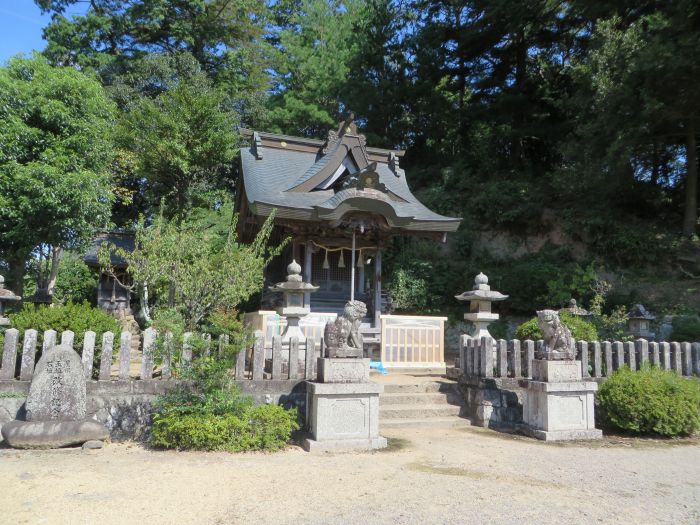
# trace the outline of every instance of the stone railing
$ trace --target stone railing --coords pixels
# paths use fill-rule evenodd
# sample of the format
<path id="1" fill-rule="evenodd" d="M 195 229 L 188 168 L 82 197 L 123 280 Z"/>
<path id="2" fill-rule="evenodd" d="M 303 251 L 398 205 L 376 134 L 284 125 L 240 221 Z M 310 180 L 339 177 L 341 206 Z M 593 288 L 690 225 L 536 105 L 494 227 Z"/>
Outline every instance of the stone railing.
<path id="1" fill-rule="evenodd" d="M 644 339 L 626 342 L 614 341 L 592 342 L 576 341 L 577 359 L 581 361 L 582 376 L 596 379 L 609 377 L 614 371 L 626 365 L 636 371 L 643 363 L 648 362 L 668 370 L 673 370 L 684 376 L 700 376 L 700 342 L 650 342 Z M 495 378 L 532 378 L 531 363 L 535 355 L 535 350 L 543 345 L 544 341 L 494 339 L 486 337 L 478 339 L 464 335 L 460 340 L 458 374 L 468 377 Z"/>
<path id="2" fill-rule="evenodd" d="M 76 349 L 80 355 L 86 379 L 95 379 L 99 381 L 124 380 L 168 380 L 174 377 L 173 368 L 185 367 L 200 356 L 209 356 L 215 345 L 220 353 L 227 343 L 226 336 L 221 336 L 217 342 L 213 343 L 210 336 L 203 334 L 205 343 L 197 356 L 191 343 L 193 334 L 185 333 L 179 355 L 179 362 L 173 364 L 173 358 L 176 354 L 172 334 L 164 334 L 161 353 L 156 351 L 158 337 L 155 329 L 150 328 L 144 331 L 138 353 L 132 356 L 132 334 L 126 331 L 122 332 L 118 342 L 112 332 L 105 332 L 101 339 L 99 363 L 95 363 L 96 335 L 93 331 L 84 332 L 82 348 L 74 348 L 75 334 L 71 331 L 61 332 L 59 341 L 57 331 L 47 330 L 42 334 L 40 347 L 38 330 L 27 329 L 21 338 L 18 329 L 9 329 L 4 334 L 4 342 L 0 372 L 0 381 L 31 381 L 37 361 L 41 354 L 57 344 L 66 345 Z M 242 348 L 237 354 L 232 374 L 236 380 L 264 380 L 268 379 L 298 381 L 316 378 L 316 362 L 319 352 L 315 347 L 313 337 L 302 343 L 293 338 L 287 344 L 283 344 L 280 336 L 273 336 L 271 348 L 265 348 L 263 332 L 255 331 L 255 342 L 251 348 Z M 307 347 L 315 350 L 307 353 Z"/>

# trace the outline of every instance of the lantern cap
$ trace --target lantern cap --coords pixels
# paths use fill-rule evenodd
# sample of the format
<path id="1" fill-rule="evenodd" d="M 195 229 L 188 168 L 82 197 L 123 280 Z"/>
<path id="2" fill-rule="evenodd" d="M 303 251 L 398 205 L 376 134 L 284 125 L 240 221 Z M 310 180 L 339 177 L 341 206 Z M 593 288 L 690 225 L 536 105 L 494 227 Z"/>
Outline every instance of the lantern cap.
<path id="1" fill-rule="evenodd" d="M 273 292 L 283 292 L 298 291 L 311 293 L 316 291 L 319 287 L 311 284 L 303 282 L 301 274 L 301 267 L 294 259 L 287 267 L 288 274 L 285 281 L 277 283 L 273 286 L 269 287 L 269 290 Z"/>

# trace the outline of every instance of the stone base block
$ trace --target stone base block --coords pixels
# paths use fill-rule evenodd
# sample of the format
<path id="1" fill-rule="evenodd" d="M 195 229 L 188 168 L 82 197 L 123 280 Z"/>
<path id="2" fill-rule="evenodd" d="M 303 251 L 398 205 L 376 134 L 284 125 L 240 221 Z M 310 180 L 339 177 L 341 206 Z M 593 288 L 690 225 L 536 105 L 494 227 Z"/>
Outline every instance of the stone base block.
<path id="1" fill-rule="evenodd" d="M 523 418 L 524 426 L 520 429 L 525 433 L 539 439 L 552 440 L 577 439 L 596 439 L 602 437 L 602 433 L 595 428 L 594 407 L 594 394 L 597 389 L 597 383 L 589 381 L 568 381 L 554 382 L 528 381 L 528 386 L 523 407 Z"/>
<path id="2" fill-rule="evenodd" d="M 350 358 L 318 358 L 318 381 L 322 383 L 364 383 L 369 381 L 370 365 L 369 367 L 370 359 Z"/>
<path id="3" fill-rule="evenodd" d="M 581 366 L 581 362 L 573 360 L 547 361 L 547 360 L 536 359 L 532 361 L 533 372 L 532 375 L 533 381 L 551 382 L 580 381 L 582 377 Z"/>
<path id="4" fill-rule="evenodd" d="M 309 414 L 309 425 L 313 444 L 309 444 L 307 449 L 323 450 L 327 443 L 327 450 L 365 450 L 379 448 L 387 444 L 379 435 L 379 395 L 383 390 L 383 386 L 375 383 L 327 383 L 307 382 Z"/>
<path id="5" fill-rule="evenodd" d="M 29 422 L 16 420 L 7 423 L 2 426 L 2 436 L 8 445 L 15 448 L 58 448 L 73 445 L 79 445 L 92 440 L 97 440 L 101 441 L 109 438 L 109 431 L 97 421 L 87 419 L 76 421 L 33 421 Z"/>
<path id="6" fill-rule="evenodd" d="M 598 429 L 574 430 L 549 431 L 534 429 L 526 425 L 520 425 L 518 430 L 531 437 L 546 441 L 580 440 L 602 439 L 603 435 L 602 431 Z"/>
<path id="7" fill-rule="evenodd" d="M 309 452 L 335 452 L 350 451 L 373 450 L 381 449 L 387 447 L 387 439 L 379 435 L 377 438 L 363 439 L 345 439 L 317 441 L 310 437 L 306 438 L 302 441 L 302 447 Z"/>

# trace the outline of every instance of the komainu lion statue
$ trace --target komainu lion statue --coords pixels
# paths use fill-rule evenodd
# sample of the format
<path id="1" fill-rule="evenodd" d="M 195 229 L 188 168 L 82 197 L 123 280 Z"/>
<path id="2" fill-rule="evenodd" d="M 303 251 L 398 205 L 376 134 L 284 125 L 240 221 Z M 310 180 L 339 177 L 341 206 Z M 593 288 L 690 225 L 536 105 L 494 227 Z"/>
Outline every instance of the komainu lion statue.
<path id="1" fill-rule="evenodd" d="M 360 301 L 354 300 L 346 303 L 343 315 L 332 321 L 327 322 L 324 329 L 324 341 L 326 357 L 363 357 L 363 341 L 360 332 L 360 325 L 367 312 L 366 304 Z"/>
<path id="2" fill-rule="evenodd" d="M 552 310 L 537 311 L 538 324 L 543 336 L 544 343 L 542 351 L 537 354 L 535 358 L 549 360 L 571 360 L 575 359 L 575 350 L 574 341 L 570 331 L 561 321 L 557 312 Z"/>

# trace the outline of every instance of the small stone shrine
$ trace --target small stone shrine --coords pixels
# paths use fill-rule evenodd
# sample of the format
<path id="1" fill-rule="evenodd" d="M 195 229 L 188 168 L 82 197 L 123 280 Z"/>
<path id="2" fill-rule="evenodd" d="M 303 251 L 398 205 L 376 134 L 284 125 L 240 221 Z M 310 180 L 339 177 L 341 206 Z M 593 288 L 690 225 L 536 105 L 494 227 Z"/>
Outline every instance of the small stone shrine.
<path id="1" fill-rule="evenodd" d="M 532 363 L 532 379 L 528 381 L 523 408 L 523 423 L 521 430 L 526 434 L 545 441 L 602 438 L 602 431 L 595 428 L 594 407 L 594 395 L 598 386 L 596 382 L 582 380 L 581 361 L 575 360 L 576 354 L 574 341 L 568 328 L 562 324 L 556 311 L 545 310 L 537 312 L 539 326 L 543 334 L 544 344 L 538 350 Z"/>
<path id="2" fill-rule="evenodd" d="M 651 329 L 651 323 L 657 318 L 652 314 L 641 304 L 635 304 L 628 313 L 628 331 L 634 338 L 654 339 L 656 335 Z"/>
<path id="3" fill-rule="evenodd" d="M 304 440 L 303 447 L 309 451 L 364 450 L 380 449 L 387 446 L 387 440 L 379 435 L 379 396 L 383 391 L 383 386 L 369 381 L 369 358 L 363 358 L 362 339 L 359 333 L 359 323 L 367 312 L 365 304 L 360 301 L 349 301 L 346 305 L 343 316 L 327 323 L 324 332 L 324 352 L 318 361 L 318 381 L 307 381 L 307 390 L 309 413 L 308 418 L 311 436 Z"/>
<path id="4" fill-rule="evenodd" d="M 86 418 L 86 381 L 80 357 L 71 347 L 58 345 L 48 350 L 41 358 L 35 369 L 26 403 L 26 421 L 15 420 L 3 425 L 1 432 L 7 444 L 15 448 L 56 448 L 73 445 L 79 445 L 92 440 L 106 440 L 109 436 L 109 432 L 103 425 L 94 420 Z"/>
<path id="5" fill-rule="evenodd" d="M 491 302 L 504 301 L 508 296 L 496 291 L 492 291 L 488 283 L 488 278 L 484 273 L 479 273 L 474 280 L 474 285 L 473 289 L 454 297 L 460 301 L 470 301 L 469 312 L 464 315 L 464 319 L 474 324 L 474 331 L 472 337 L 479 339 L 483 337 L 492 337 L 488 330 L 488 325 L 499 319 L 499 315 L 492 312 Z"/>

